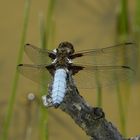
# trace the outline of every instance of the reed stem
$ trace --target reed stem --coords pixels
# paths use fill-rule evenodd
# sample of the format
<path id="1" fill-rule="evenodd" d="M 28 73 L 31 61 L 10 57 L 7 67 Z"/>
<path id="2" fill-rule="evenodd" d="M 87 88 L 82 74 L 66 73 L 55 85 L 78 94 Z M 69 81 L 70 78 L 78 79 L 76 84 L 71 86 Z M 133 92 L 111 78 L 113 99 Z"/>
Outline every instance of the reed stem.
<path id="1" fill-rule="evenodd" d="M 19 75 L 15 69 L 15 73 L 12 85 L 12 89 L 11 94 L 9 98 L 8 105 L 5 118 L 3 126 L 3 131 L 1 136 L 1 140 L 7 140 L 8 138 L 9 130 L 12 117 L 14 111 L 12 110 L 14 110 L 14 106 L 17 92 L 19 77 Z M 31 3 L 30 0 L 26 0 L 25 2 L 24 9 L 23 26 L 21 37 L 20 46 L 19 54 L 17 58 L 17 65 L 22 62 L 23 54 L 23 48 L 25 47 L 23 47 L 25 43 L 27 31 L 29 18 L 30 8 Z"/>

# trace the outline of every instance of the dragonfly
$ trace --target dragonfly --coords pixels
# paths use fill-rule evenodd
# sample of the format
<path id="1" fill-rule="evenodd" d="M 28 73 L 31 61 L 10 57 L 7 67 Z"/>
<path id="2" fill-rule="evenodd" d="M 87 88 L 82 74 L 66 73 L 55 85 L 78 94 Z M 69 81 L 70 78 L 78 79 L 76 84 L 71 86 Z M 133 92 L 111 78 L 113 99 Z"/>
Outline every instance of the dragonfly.
<path id="1" fill-rule="evenodd" d="M 75 51 L 74 46 L 69 42 L 65 41 L 60 43 L 56 49 L 52 50 L 42 49 L 30 44 L 26 44 L 24 48 L 27 55 L 31 60 L 35 64 L 20 64 L 16 67 L 20 73 L 29 79 L 39 84 L 45 84 L 47 87 L 50 82 L 51 88 L 46 96 L 42 96 L 44 106 L 49 107 L 58 107 L 62 103 L 67 91 L 68 86 L 67 79 L 71 78 L 74 79 L 75 85 L 79 88 L 94 88 L 98 86 L 103 87 L 101 86 L 106 86 L 116 83 L 115 79 L 121 81 L 128 78 L 130 74 L 134 71 L 128 64 L 126 60 L 130 60 L 129 59 L 132 54 L 132 51 L 134 44 L 130 42 L 123 43 L 103 48 L 83 50 L 81 51 Z"/>

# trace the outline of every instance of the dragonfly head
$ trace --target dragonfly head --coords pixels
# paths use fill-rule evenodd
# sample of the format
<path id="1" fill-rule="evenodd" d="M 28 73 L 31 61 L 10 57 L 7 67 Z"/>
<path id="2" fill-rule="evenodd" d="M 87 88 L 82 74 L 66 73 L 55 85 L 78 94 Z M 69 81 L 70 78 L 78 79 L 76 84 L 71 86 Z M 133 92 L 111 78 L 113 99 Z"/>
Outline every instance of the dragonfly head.
<path id="1" fill-rule="evenodd" d="M 65 52 L 66 55 L 70 55 L 74 53 L 74 48 L 72 44 L 68 42 L 61 42 L 58 47 L 57 49 L 57 53 L 63 53 L 64 54 Z"/>

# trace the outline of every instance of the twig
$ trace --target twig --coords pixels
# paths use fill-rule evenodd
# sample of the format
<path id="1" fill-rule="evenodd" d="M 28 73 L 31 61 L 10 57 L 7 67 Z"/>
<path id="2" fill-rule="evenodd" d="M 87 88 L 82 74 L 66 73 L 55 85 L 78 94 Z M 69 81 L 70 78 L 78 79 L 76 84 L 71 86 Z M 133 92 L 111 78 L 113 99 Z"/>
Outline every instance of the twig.
<path id="1" fill-rule="evenodd" d="M 91 137 L 91 140 L 123 140 L 123 138 L 117 129 L 113 126 L 111 122 L 108 122 L 105 118 L 104 112 L 103 112 L 101 108 L 96 107 L 92 107 L 88 105 L 88 103 L 84 100 L 82 96 L 80 96 L 78 91 L 76 87 L 71 85 L 69 85 L 68 89 L 69 89 L 65 97 L 63 102 L 60 106 L 60 109 L 70 115 L 77 125 L 78 125 L 85 131 L 87 135 Z"/>

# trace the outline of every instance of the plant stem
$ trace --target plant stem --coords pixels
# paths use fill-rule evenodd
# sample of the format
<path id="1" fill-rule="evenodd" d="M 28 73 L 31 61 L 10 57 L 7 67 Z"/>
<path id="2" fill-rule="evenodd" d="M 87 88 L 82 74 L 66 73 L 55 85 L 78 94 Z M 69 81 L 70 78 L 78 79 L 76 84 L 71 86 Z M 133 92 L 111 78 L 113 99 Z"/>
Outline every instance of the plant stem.
<path id="1" fill-rule="evenodd" d="M 15 73 L 12 85 L 12 89 L 10 97 L 8 103 L 8 107 L 6 113 L 7 113 L 5 117 L 3 128 L 3 132 L 1 136 L 2 136 L 1 139 L 3 140 L 7 140 L 8 138 L 10 124 L 13 113 L 14 105 L 16 97 L 17 89 L 18 85 L 19 75 L 16 70 Z M 23 56 L 23 47 L 25 43 L 26 36 L 28 24 L 29 18 L 30 4 L 30 0 L 26 0 L 25 2 L 24 11 L 24 20 L 22 33 L 21 38 L 20 47 L 19 54 L 17 60 L 17 66 L 20 62 L 21 63 Z"/>

